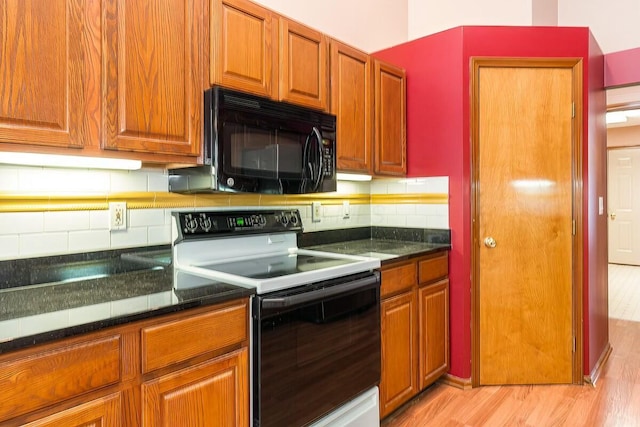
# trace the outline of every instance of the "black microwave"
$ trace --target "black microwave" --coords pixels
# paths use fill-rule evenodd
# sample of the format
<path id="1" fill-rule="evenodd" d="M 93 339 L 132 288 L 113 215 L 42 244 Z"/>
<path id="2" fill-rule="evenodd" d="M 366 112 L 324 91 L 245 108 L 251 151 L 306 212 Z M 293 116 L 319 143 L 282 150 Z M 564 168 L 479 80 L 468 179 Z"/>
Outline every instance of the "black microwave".
<path id="1" fill-rule="evenodd" d="M 204 92 L 204 131 L 203 162 L 201 166 L 174 169 L 169 171 L 169 190 L 173 192 L 189 193 L 222 191 L 285 194 L 295 194 L 336 191 L 336 116 L 324 112 L 219 87 L 213 87 Z"/>

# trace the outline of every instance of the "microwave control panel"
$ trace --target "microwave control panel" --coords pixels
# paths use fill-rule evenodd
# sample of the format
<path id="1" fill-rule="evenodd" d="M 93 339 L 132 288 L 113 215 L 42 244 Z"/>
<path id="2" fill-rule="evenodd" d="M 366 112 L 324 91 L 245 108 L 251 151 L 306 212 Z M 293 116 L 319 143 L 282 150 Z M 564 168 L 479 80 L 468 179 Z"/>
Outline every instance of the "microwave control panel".
<path id="1" fill-rule="evenodd" d="M 270 210 L 268 211 L 207 211 L 185 212 L 172 212 L 173 219 L 178 236 L 178 241 L 196 239 L 220 237 L 239 234 L 271 233 L 284 232 L 302 232 L 302 221 L 298 210 Z"/>
<path id="2" fill-rule="evenodd" d="M 326 177 L 330 177 L 334 175 L 334 170 L 335 168 L 334 161 L 335 155 L 334 157 L 335 149 L 334 142 L 328 139 L 323 139 L 322 142 L 323 164 L 323 175 Z"/>

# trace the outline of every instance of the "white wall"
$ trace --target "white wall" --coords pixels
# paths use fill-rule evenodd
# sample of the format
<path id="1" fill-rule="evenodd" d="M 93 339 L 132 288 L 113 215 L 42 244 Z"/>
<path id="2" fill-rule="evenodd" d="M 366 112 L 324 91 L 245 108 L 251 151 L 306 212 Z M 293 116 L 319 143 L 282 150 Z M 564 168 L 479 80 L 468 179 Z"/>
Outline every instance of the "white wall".
<path id="1" fill-rule="evenodd" d="M 258 0 L 254 2 L 261 4 L 274 11 L 310 26 L 344 42 L 367 52 L 371 52 L 399 44 L 407 41 L 407 21 L 408 17 L 407 0 Z"/>
<path id="2" fill-rule="evenodd" d="M 608 53 L 640 47 L 640 0 L 617 0 L 613 1 L 601 0 L 559 0 L 558 16 L 560 26 L 588 26 L 604 53 Z"/>
<path id="3" fill-rule="evenodd" d="M 409 19 L 408 24 L 408 35 L 411 40 L 451 28 L 463 25 L 532 25 L 532 9 L 531 0 L 520 1 L 506 0 L 451 0 L 447 1 L 437 0 L 408 0 Z"/>

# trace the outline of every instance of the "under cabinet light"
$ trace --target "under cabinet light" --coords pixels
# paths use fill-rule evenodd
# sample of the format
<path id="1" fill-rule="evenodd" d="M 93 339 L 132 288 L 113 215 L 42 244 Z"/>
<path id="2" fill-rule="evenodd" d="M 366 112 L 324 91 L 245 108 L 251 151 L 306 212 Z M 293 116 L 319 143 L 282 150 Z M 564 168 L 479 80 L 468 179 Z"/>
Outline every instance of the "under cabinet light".
<path id="1" fill-rule="evenodd" d="M 340 173 L 336 173 L 336 176 L 337 180 L 346 181 L 370 181 L 372 180 L 372 176 L 364 174 L 360 174 Z"/>
<path id="2" fill-rule="evenodd" d="M 7 152 L 0 152 L 0 163 L 7 164 L 30 166 L 46 166 L 50 167 L 110 169 L 127 170 L 136 170 L 141 168 L 142 162 L 139 160 L 119 159 L 113 158 L 93 157 L 62 155 L 31 153 Z"/>
<path id="3" fill-rule="evenodd" d="M 607 112 L 606 115 L 606 123 L 608 124 L 612 124 L 623 123 L 627 121 L 627 116 L 621 111 L 616 111 L 612 112 Z"/>

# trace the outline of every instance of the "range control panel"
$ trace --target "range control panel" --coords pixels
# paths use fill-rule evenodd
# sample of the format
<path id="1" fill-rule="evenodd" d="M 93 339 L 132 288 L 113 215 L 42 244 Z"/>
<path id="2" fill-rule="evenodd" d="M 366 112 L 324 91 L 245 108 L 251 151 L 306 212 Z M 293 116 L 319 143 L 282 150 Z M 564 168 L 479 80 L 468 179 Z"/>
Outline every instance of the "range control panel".
<path id="1" fill-rule="evenodd" d="M 220 237 L 242 234 L 271 233 L 284 232 L 303 232 L 302 221 L 298 210 L 267 210 L 263 211 L 206 211 L 184 212 L 172 212 L 174 223 L 178 233 L 178 240 L 191 239 L 200 239 Z"/>

